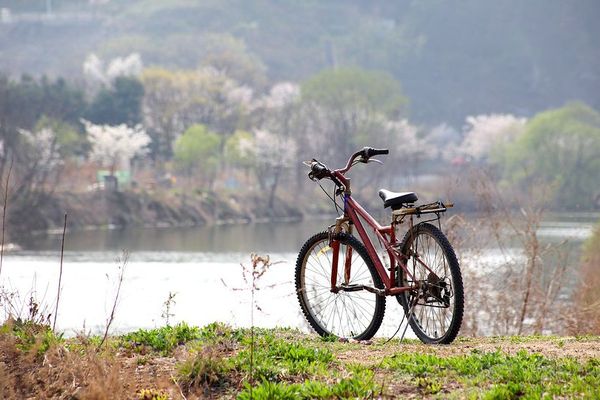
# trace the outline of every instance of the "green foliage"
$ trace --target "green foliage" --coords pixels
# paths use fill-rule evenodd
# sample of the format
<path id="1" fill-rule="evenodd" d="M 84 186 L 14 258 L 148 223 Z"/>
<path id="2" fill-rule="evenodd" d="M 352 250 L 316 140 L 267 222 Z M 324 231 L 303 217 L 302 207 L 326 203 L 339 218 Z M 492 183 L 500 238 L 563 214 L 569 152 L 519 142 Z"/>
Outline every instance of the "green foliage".
<path id="1" fill-rule="evenodd" d="M 198 333 L 199 338 L 204 342 L 212 344 L 218 344 L 226 342 L 239 342 L 243 339 L 244 335 L 244 330 L 238 329 L 233 329 L 229 326 L 222 323 L 214 322 L 200 329 Z"/>
<path id="2" fill-rule="evenodd" d="M 575 102 L 558 109 L 541 112 L 528 122 L 524 133 L 507 149 L 506 164 L 506 175 L 508 179 L 525 187 L 541 183 L 554 187 L 554 204 L 574 208 L 591 208 L 595 197 L 600 195 L 599 191 L 600 151 L 600 113 L 581 102 Z"/>
<path id="3" fill-rule="evenodd" d="M 380 112 L 390 117 L 395 118 L 406 115 L 408 100 L 403 94 L 399 82 L 390 75 L 384 72 L 364 70 L 359 68 L 341 68 L 322 71 L 309 79 L 302 85 L 302 96 L 304 101 L 313 102 L 329 110 L 336 112 L 343 110 L 362 110 L 368 112 Z"/>
<path id="4" fill-rule="evenodd" d="M 325 372 L 333 359 L 333 355 L 328 349 L 319 349 L 305 345 L 297 341 L 290 341 L 277 338 L 270 332 L 255 335 L 255 343 L 252 350 L 250 343 L 251 338 L 246 335 L 241 342 L 246 346 L 231 360 L 239 371 L 250 372 L 250 355 L 253 350 L 253 360 L 254 377 L 258 380 L 278 381 L 290 375 L 305 375 Z"/>
<path id="5" fill-rule="evenodd" d="M 238 130 L 225 141 L 224 154 L 227 162 L 234 166 L 244 168 L 249 168 L 253 166 L 256 160 L 252 151 L 252 147 L 254 142 L 254 138 L 249 132 Z"/>
<path id="6" fill-rule="evenodd" d="M 33 322 L 35 321 L 17 319 L 17 320 L 8 319 L 0 328 L 0 334 L 9 334 L 14 336 L 17 340 L 16 347 L 23 351 L 34 351 L 39 356 L 45 354 L 51 347 L 61 343 L 64 341 L 62 333 L 55 333 L 48 324 Z"/>
<path id="7" fill-rule="evenodd" d="M 208 130 L 205 126 L 197 124 L 190 127 L 175 141 L 174 153 L 176 164 L 190 175 L 196 170 L 205 176 L 211 176 L 215 172 L 219 162 L 220 156 L 220 147 L 221 139 L 219 135 Z"/>
<path id="8" fill-rule="evenodd" d="M 306 117 L 313 125 L 319 128 L 319 135 L 327 146 L 320 155 L 334 165 L 343 165 L 348 154 L 352 154 L 357 148 L 367 144 L 388 146 L 381 134 L 384 130 L 381 117 L 396 118 L 406 115 L 408 100 L 403 94 L 399 82 L 386 73 L 355 68 L 339 68 L 320 72 L 303 83 L 301 87 L 302 101 L 304 108 L 308 110 Z"/>
<path id="9" fill-rule="evenodd" d="M 18 129 L 32 130 L 39 121 L 59 121 L 63 128 L 69 124 L 75 126 L 79 124 L 79 120 L 83 114 L 85 103 L 82 91 L 70 85 L 63 78 L 52 81 L 44 77 L 38 80 L 28 76 L 23 76 L 18 82 L 1 75 L 0 76 L 0 139 L 3 143 L 4 161 L 10 155 L 14 157 L 17 163 L 25 162 L 27 154 L 22 147 L 23 141 L 18 133 Z"/>
<path id="10" fill-rule="evenodd" d="M 83 92 L 62 78 L 53 81 L 43 76 L 38 80 L 24 74 L 18 82 L 0 75 L 0 120 L 2 120 L 3 129 L 9 127 L 13 128 L 32 129 L 39 119 L 44 116 L 76 125 L 83 114 L 85 107 Z"/>
<path id="11" fill-rule="evenodd" d="M 285 399 L 345 399 L 368 398 L 377 395 L 381 387 L 374 382 L 373 373 L 367 369 L 363 369 L 354 373 L 350 377 L 339 379 L 335 383 L 315 380 L 307 380 L 300 384 L 295 383 L 275 382 L 264 380 L 258 385 L 252 388 L 248 385 L 238 396 L 238 400 L 254 399 L 258 400 Z"/>
<path id="12" fill-rule="evenodd" d="M 487 388 L 481 397 L 492 399 L 508 399 L 520 397 L 531 398 L 541 398 L 543 394 L 552 397 L 568 397 L 584 393 L 591 398 L 600 395 L 600 390 L 595 383 L 600 377 L 600 363 L 593 359 L 584 364 L 579 363 L 573 358 L 549 359 L 539 354 L 534 354 L 521 350 L 515 355 L 509 355 L 499 351 L 488 353 L 475 352 L 466 356 L 441 357 L 433 354 L 399 353 L 384 359 L 382 366 L 387 369 L 416 377 L 415 384 L 430 393 L 437 393 L 443 389 L 443 382 L 457 380 L 467 387 Z"/>
<path id="13" fill-rule="evenodd" d="M 123 335 L 120 339 L 120 346 L 130 349 L 142 354 L 151 351 L 166 355 L 171 353 L 176 347 L 184 344 L 190 341 L 199 339 L 201 336 L 201 331 L 196 327 L 191 327 L 183 322 L 175 326 L 167 326 L 160 328 L 148 330 L 143 329 Z"/>
<path id="14" fill-rule="evenodd" d="M 87 143 L 85 136 L 78 131 L 76 127 L 64 121 L 42 116 L 35 126 L 33 131 L 38 131 L 45 128 L 51 128 L 55 133 L 58 147 L 58 151 L 62 157 L 67 158 L 72 156 L 85 154 L 85 150 Z"/>
<path id="15" fill-rule="evenodd" d="M 101 89 L 96 96 L 90 105 L 86 113 L 86 119 L 96 124 L 117 125 L 125 123 L 129 126 L 134 126 L 142 122 L 142 103 L 144 92 L 144 88 L 142 84 L 138 79 L 131 77 L 116 77 L 111 87 Z"/>

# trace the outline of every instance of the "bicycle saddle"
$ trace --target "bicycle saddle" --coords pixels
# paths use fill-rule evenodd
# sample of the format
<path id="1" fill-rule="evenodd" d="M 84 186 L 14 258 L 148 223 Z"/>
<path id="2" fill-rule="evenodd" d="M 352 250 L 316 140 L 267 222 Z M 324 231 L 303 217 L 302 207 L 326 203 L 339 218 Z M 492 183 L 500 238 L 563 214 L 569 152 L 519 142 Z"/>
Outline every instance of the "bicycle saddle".
<path id="1" fill-rule="evenodd" d="M 390 191 L 385 189 L 381 189 L 378 193 L 380 197 L 384 203 L 384 208 L 390 207 L 394 210 L 401 208 L 403 205 L 416 202 L 418 199 L 416 192 L 403 192 L 399 193 Z"/>

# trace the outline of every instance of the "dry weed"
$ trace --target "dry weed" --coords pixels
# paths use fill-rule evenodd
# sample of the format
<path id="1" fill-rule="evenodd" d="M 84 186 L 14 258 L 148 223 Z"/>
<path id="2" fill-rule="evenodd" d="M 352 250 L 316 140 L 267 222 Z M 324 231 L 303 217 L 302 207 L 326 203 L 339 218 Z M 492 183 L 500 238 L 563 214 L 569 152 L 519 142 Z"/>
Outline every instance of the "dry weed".
<path id="1" fill-rule="evenodd" d="M 596 227 L 593 234 L 585 244 L 584 253 L 582 257 L 582 265 L 578 281 L 572 297 L 573 305 L 569 311 L 568 328 L 569 333 L 577 335 L 587 334 L 600 335 L 600 230 L 600 221 Z"/>
<path id="2" fill-rule="evenodd" d="M 569 252 L 564 244 L 554 245 L 541 245 L 537 233 L 544 215 L 544 200 L 547 188 L 539 187 L 522 197 L 512 194 L 501 193 L 491 178 L 481 172 L 474 175 L 472 179 L 473 191 L 479 200 L 480 216 L 473 221 L 457 216 L 448 220 L 446 230 L 451 242 L 458 249 L 459 261 L 463 267 L 465 287 L 465 312 L 462 333 L 469 336 L 556 333 L 564 331 L 564 320 L 555 313 L 565 296 L 566 286 L 565 274 L 570 264 Z M 495 260 L 492 264 L 486 254 L 491 249 L 499 249 L 499 254 L 494 254 Z M 513 249 L 521 249 L 516 255 Z"/>

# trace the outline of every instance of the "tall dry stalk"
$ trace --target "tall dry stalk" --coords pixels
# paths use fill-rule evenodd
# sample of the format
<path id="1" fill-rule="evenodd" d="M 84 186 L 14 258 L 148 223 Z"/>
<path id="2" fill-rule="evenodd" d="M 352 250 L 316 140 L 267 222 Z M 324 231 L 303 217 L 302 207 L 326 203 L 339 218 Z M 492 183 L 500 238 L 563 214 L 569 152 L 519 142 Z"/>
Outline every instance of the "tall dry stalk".
<path id="1" fill-rule="evenodd" d="M 273 264 L 270 260 L 269 256 L 260 256 L 254 253 L 250 255 L 251 261 L 251 266 L 249 269 L 241 263 L 242 270 L 242 274 L 244 281 L 251 292 L 251 307 L 250 311 L 251 327 L 250 358 L 250 398 L 252 398 L 252 389 L 254 385 L 254 358 L 255 344 L 254 313 L 255 309 L 261 312 L 261 308 L 255 303 L 255 294 L 259 289 L 258 282 Z"/>
<path id="2" fill-rule="evenodd" d="M 56 323 L 58 315 L 58 310 L 61 291 L 61 286 L 63 271 L 64 248 L 65 238 L 67 223 L 67 215 L 65 212 L 64 219 L 64 225 L 62 235 L 61 247 L 60 262 L 59 276 L 56 302 L 55 309 L 53 326 L 52 330 L 55 331 Z"/>
<path id="3" fill-rule="evenodd" d="M 11 174 L 13 166 L 13 160 L 15 159 L 11 158 L 11 162 L 9 168 L 4 189 L 3 213 L 2 216 L 2 230 L 0 248 L 0 277 L 1 275 L 3 262 L 3 258 L 5 243 L 5 234 L 6 218 L 6 214 L 8 203 L 8 195 L 10 179 Z"/>
<path id="4" fill-rule="evenodd" d="M 474 311 L 466 314 L 463 332 L 473 335 L 490 334 L 540 334 L 549 329 L 557 333 L 563 329 L 558 318 L 553 317 L 551 313 L 558 305 L 565 290 L 565 277 L 570 258 L 565 243 L 550 245 L 540 243 L 538 232 L 545 212 L 543 199 L 547 197 L 546 188 L 540 187 L 521 198 L 513 193 L 508 201 L 505 192 L 500 192 L 492 179 L 484 173 L 475 174 L 471 184 L 479 201 L 481 214 L 475 223 L 465 219 L 455 219 L 449 233 L 458 250 L 458 255 L 469 254 L 459 261 L 464 265 L 466 291 L 469 295 L 467 308 Z M 490 248 L 498 248 L 501 254 L 500 265 L 485 264 L 486 250 Z M 512 248 L 521 248 L 520 254 L 511 253 Z"/>
<path id="5" fill-rule="evenodd" d="M 106 342 L 110 328 L 114 320 L 117 306 L 120 297 L 120 293 L 128 260 L 129 254 L 127 250 L 123 250 L 121 258 L 117 258 L 117 262 L 119 265 L 119 273 L 117 279 L 117 286 L 115 295 L 110 314 L 107 320 L 106 327 L 101 342 L 97 345 L 97 350 L 100 350 L 104 343 Z"/>

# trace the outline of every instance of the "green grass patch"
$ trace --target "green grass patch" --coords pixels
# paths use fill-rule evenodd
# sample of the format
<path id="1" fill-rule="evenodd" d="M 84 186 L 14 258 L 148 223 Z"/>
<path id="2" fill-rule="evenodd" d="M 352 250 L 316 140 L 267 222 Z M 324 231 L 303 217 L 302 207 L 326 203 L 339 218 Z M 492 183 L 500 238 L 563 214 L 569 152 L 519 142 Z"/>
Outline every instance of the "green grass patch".
<path id="1" fill-rule="evenodd" d="M 51 346 L 63 343 L 64 341 L 62 333 L 55 333 L 48 324 L 42 324 L 27 320 L 16 319 L 16 320 L 8 319 L 0 328 L 0 334 L 4 334 L 13 335 L 16 340 L 16 346 L 19 350 L 26 351 L 34 351 L 40 356 L 46 353 Z"/>
<path id="2" fill-rule="evenodd" d="M 382 367 L 404 375 L 411 375 L 414 384 L 429 393 L 437 393 L 443 390 L 444 383 L 458 382 L 474 398 L 495 399 L 568 397 L 573 396 L 592 398 L 600 398 L 600 361 L 593 359 L 583 364 L 572 358 L 549 359 L 541 355 L 522 350 L 513 356 L 498 351 L 483 353 L 474 350 L 470 355 L 443 357 L 431 354 L 407 353 L 400 353 L 383 360 Z"/>
<path id="3" fill-rule="evenodd" d="M 238 400 L 260 400 L 283 399 L 295 400 L 300 399 L 352 399 L 375 398 L 380 394 L 381 386 L 374 384 L 373 373 L 367 369 L 362 369 L 354 372 L 350 377 L 336 379 L 333 381 L 326 381 L 308 380 L 302 383 L 271 382 L 266 380 L 253 387 L 247 384 L 245 388 L 238 396 Z"/>
<path id="4" fill-rule="evenodd" d="M 298 340 L 289 340 L 277 337 L 273 331 L 263 331 L 255 334 L 253 350 L 252 349 L 250 336 L 244 336 L 242 343 L 244 347 L 232 360 L 237 370 L 250 374 L 253 369 L 254 378 L 258 381 L 276 381 L 288 379 L 293 376 L 323 375 L 327 374 L 330 364 L 334 359 L 333 354 L 329 350 L 305 344 Z M 252 365 L 250 363 L 252 352 Z"/>
<path id="5" fill-rule="evenodd" d="M 201 338 L 201 332 L 199 328 L 195 327 L 191 327 L 184 323 L 181 323 L 175 326 L 167 326 L 150 330 L 142 329 L 126 334 L 120 337 L 119 345 L 124 348 L 133 350 L 138 353 L 144 354 L 148 352 L 156 352 L 165 355 L 169 354 L 178 346 L 193 340 L 197 340 Z"/>

